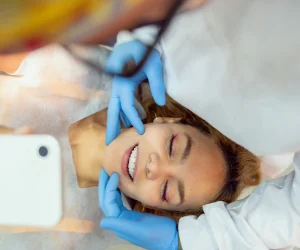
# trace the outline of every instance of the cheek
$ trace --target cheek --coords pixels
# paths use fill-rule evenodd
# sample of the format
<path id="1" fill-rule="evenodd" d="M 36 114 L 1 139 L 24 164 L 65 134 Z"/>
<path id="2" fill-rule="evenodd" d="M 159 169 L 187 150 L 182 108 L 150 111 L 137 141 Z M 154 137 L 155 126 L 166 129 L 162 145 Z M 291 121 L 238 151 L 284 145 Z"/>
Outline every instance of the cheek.
<path id="1" fill-rule="evenodd" d="M 132 199 L 140 202 L 143 203 L 142 199 L 141 201 L 141 196 L 133 187 L 126 184 L 124 186 L 124 183 L 120 183 L 120 186 L 119 187 L 122 193 L 126 196 Z"/>
<path id="2" fill-rule="evenodd" d="M 208 188 L 213 187 L 215 189 L 223 184 L 225 177 L 227 173 L 227 169 L 225 161 L 222 154 L 218 148 L 211 139 L 203 138 L 201 144 L 199 143 L 192 152 L 193 157 L 191 159 L 191 163 L 187 170 L 191 179 L 196 179 L 201 183 L 205 183 L 208 185 L 203 185 L 203 188 L 208 187 Z"/>
<path id="3" fill-rule="evenodd" d="M 221 187 L 223 186 L 225 177 L 226 177 L 226 168 L 220 163 L 216 163 L 214 164 L 208 164 L 200 166 L 196 166 L 196 168 L 190 170 L 189 173 L 189 179 L 191 184 L 195 187 L 202 183 L 201 188 L 203 190 L 207 190 L 208 193 L 211 190 L 217 190 Z"/>
<path id="4" fill-rule="evenodd" d="M 140 142 L 144 149 L 155 150 L 157 150 L 161 145 L 164 141 L 166 137 L 170 134 L 170 132 L 166 127 L 159 125 L 148 125 L 146 128 L 145 134 L 141 136 L 140 137 Z"/>
<path id="5" fill-rule="evenodd" d="M 116 170 L 119 165 L 120 167 L 120 163 L 122 158 L 121 150 L 120 148 L 116 143 L 115 145 L 111 144 L 107 147 L 106 148 L 104 154 L 103 166 L 108 175 L 110 175 L 114 172 L 118 172 Z"/>
<path id="6" fill-rule="evenodd" d="M 137 141 L 137 133 L 134 132 L 133 129 L 127 129 L 122 131 L 122 133 L 105 148 L 104 157 L 104 162 L 103 166 L 109 175 L 110 174 L 114 172 L 118 172 L 120 170 L 120 166 L 124 152 L 130 147 L 135 144 L 135 141 Z"/>
<path id="7" fill-rule="evenodd" d="M 156 187 L 155 189 L 153 185 L 139 184 L 138 186 L 134 184 L 130 186 L 120 186 L 121 191 L 126 195 L 131 198 L 142 203 L 143 204 L 152 207 L 158 207 L 160 204 L 159 194 Z"/>
<path id="8" fill-rule="evenodd" d="M 201 168 L 201 171 L 197 170 L 198 169 L 190 170 L 186 177 L 187 183 L 187 188 L 186 192 L 187 202 L 191 207 L 188 208 L 195 208 L 197 209 L 203 205 L 212 202 L 218 195 L 220 191 L 224 185 L 224 181 L 226 176 L 226 170 L 220 167 L 216 167 L 214 164 L 206 167 Z"/>

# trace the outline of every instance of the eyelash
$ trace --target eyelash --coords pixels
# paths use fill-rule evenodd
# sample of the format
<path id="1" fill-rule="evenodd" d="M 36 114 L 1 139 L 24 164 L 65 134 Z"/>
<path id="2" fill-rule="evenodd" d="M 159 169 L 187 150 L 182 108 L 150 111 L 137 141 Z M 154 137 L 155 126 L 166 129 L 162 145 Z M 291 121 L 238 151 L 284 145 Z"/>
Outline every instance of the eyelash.
<path id="1" fill-rule="evenodd" d="M 162 201 L 164 201 L 168 202 L 166 198 L 166 193 L 168 185 L 168 181 L 167 181 L 164 186 L 162 197 Z"/>
<path id="2" fill-rule="evenodd" d="M 172 134 L 169 140 L 169 156 L 173 155 L 172 154 L 173 144 L 174 138 L 175 140 L 175 136 L 176 135 Z M 162 197 L 161 196 L 162 201 L 164 201 L 168 202 L 166 198 L 166 193 L 168 185 L 168 181 L 167 180 L 164 186 Z"/>
<path id="3" fill-rule="evenodd" d="M 173 144 L 174 138 L 175 140 L 175 135 L 174 134 L 170 137 L 169 142 L 169 156 L 173 155 L 172 154 Z"/>
<path id="4" fill-rule="evenodd" d="M 172 134 L 169 140 L 169 156 L 173 155 L 172 154 L 173 142 L 175 138 L 175 136 L 176 135 Z M 162 197 L 161 196 L 162 201 L 164 201 L 168 202 L 166 198 L 166 193 L 168 185 L 168 181 L 167 181 L 164 186 Z"/>

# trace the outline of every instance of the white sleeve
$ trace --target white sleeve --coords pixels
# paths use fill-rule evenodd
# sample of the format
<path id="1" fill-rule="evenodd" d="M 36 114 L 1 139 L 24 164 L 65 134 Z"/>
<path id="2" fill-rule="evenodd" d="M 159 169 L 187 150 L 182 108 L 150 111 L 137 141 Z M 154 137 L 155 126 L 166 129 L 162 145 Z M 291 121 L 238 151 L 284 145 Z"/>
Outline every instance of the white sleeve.
<path id="1" fill-rule="evenodd" d="M 119 32 L 117 36 L 117 41 L 115 45 L 116 46 L 122 43 L 127 42 L 134 40 L 139 40 L 145 44 L 148 45 L 152 45 L 154 42 L 159 31 L 159 28 L 155 25 L 150 25 L 144 27 L 138 28 L 136 29 L 132 32 L 125 30 Z M 159 42 L 155 47 L 155 48 L 161 55 L 161 48 L 159 44 Z"/>
<path id="2" fill-rule="evenodd" d="M 297 153 L 294 158 L 294 164 L 295 170 L 288 175 L 275 180 L 265 182 L 256 188 L 252 194 L 247 198 L 227 205 L 223 202 L 217 202 L 204 206 L 204 210 L 205 214 L 197 218 L 194 216 L 188 216 L 181 219 L 179 223 L 179 234 L 183 249 L 206 250 L 213 250 L 217 249 L 224 250 L 241 249 L 245 250 L 284 249 L 293 249 L 293 247 L 300 247 L 300 201 L 299 197 L 300 193 L 300 153 Z"/>

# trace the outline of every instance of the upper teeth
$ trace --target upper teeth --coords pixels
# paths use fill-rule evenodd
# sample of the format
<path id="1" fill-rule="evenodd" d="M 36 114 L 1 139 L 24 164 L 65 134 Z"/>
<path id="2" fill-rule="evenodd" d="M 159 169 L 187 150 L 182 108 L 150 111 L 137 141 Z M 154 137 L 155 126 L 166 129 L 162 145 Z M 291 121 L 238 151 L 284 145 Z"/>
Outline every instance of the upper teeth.
<path id="1" fill-rule="evenodd" d="M 128 170 L 129 174 L 133 180 L 134 176 L 135 169 L 136 163 L 135 165 L 136 161 L 137 151 L 137 146 L 135 146 L 131 153 L 130 158 L 129 156 Z"/>

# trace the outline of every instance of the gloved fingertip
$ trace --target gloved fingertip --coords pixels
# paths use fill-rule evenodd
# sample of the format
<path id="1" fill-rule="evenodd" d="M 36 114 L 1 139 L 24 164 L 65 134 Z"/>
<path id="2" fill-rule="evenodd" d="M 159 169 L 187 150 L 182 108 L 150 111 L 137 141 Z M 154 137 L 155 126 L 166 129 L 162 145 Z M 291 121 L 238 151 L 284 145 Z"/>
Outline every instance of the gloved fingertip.
<path id="1" fill-rule="evenodd" d="M 114 139 L 114 138 L 111 134 L 107 133 L 106 134 L 106 146 L 108 146 Z"/>
<path id="2" fill-rule="evenodd" d="M 109 73 L 110 73 L 120 74 L 122 72 L 123 68 L 123 64 L 120 62 L 113 61 L 115 62 L 113 63 L 109 61 L 108 61 L 106 65 L 105 66 L 105 71 Z"/>
<path id="3" fill-rule="evenodd" d="M 110 230 L 109 224 L 109 220 L 108 222 L 106 218 L 105 218 L 101 220 L 100 223 L 100 227 L 107 230 Z"/>
<path id="4" fill-rule="evenodd" d="M 158 104 L 160 106 L 164 106 L 166 103 L 166 95 L 165 94 L 161 94 L 161 95 L 156 96 L 154 99 L 157 105 Z"/>
<path id="5" fill-rule="evenodd" d="M 164 100 L 160 100 L 156 102 L 159 106 L 163 106 L 166 105 L 166 99 L 162 99 Z"/>
<path id="6" fill-rule="evenodd" d="M 100 221 L 100 227 L 106 229 L 105 227 L 105 223 L 104 220 L 106 219 L 104 219 Z"/>
<path id="7" fill-rule="evenodd" d="M 107 174 L 104 168 L 103 167 L 100 171 L 100 176 L 106 176 Z"/>
<path id="8" fill-rule="evenodd" d="M 100 171 L 100 175 L 99 173 L 100 176 L 104 174 L 105 172 L 103 167 Z"/>
<path id="9" fill-rule="evenodd" d="M 112 140 L 110 138 L 106 137 L 106 146 L 110 146 L 108 145 L 110 144 Z"/>
<path id="10" fill-rule="evenodd" d="M 107 146 L 121 133 L 120 123 L 119 122 L 116 130 L 117 131 L 115 131 L 112 133 L 107 132 L 106 135 L 106 141 L 105 139 L 106 143 L 106 147 Z"/>
<path id="11" fill-rule="evenodd" d="M 115 171 L 113 174 L 112 172 L 111 178 L 117 178 L 118 180 L 119 176 Z"/>
<path id="12" fill-rule="evenodd" d="M 145 131 L 144 126 L 145 125 L 142 125 L 138 127 L 137 130 L 140 135 L 143 135 Z"/>

